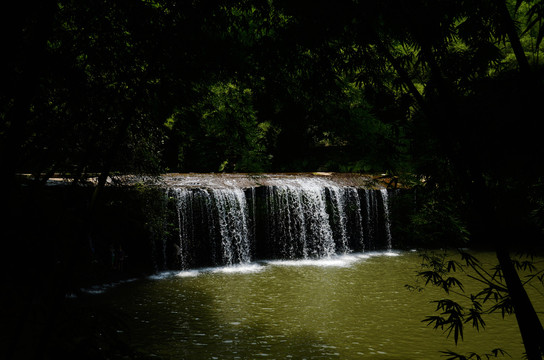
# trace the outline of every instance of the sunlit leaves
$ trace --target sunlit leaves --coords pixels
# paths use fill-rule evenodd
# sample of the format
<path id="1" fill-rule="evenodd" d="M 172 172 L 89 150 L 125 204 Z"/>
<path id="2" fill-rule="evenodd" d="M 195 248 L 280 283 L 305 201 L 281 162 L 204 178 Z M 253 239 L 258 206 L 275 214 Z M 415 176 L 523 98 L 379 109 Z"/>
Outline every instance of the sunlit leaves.
<path id="1" fill-rule="evenodd" d="M 518 11 L 523 3 L 528 3 L 530 7 L 527 11 L 527 22 L 526 29 L 524 33 L 528 32 L 534 28 L 536 28 L 537 33 L 536 42 L 536 47 L 539 47 L 544 37 L 544 26 L 542 26 L 544 19 L 544 3 L 541 1 L 525 1 L 517 0 L 516 4 L 516 8 Z"/>
<path id="2" fill-rule="evenodd" d="M 168 124 L 173 135 L 179 143 L 177 150 L 178 156 L 176 165 L 183 170 L 212 171 L 248 171 L 259 172 L 267 168 L 270 158 L 267 152 L 267 137 L 276 130 L 266 121 L 259 121 L 254 104 L 254 97 L 252 89 L 245 87 L 241 83 L 229 82 L 217 82 L 201 89 L 199 99 L 194 105 L 174 114 Z"/>

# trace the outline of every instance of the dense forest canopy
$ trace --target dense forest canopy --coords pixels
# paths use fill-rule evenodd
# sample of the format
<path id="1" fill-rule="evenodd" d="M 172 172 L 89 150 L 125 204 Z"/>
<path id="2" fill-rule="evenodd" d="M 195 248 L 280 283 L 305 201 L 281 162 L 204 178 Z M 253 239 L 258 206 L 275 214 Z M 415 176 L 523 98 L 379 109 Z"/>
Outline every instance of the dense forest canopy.
<path id="1" fill-rule="evenodd" d="M 480 170 L 508 172 L 534 167 L 531 160 L 537 150 L 533 116 L 520 116 L 533 105 L 540 85 L 537 80 L 542 59 L 541 3 L 530 1 L 499 3 L 490 2 L 417 1 L 409 3 L 394 1 L 287 2 L 281 1 L 180 1 L 59 1 L 45 2 L 6 13 L 5 29 L 7 64 L 3 68 L 1 127 L 4 173 L 31 173 L 42 179 L 56 172 L 78 178 L 89 173 L 154 173 L 168 171 L 292 171 L 303 170 L 416 172 L 437 162 L 427 158 L 435 153 L 433 147 L 442 146 L 441 152 L 471 159 Z"/>
<path id="2" fill-rule="evenodd" d="M 540 111 L 543 96 L 544 32 L 544 2 L 539 0 L 415 0 L 410 2 L 395 0 L 289 1 L 285 0 L 189 1 L 159 0 L 62 0 L 12 3 L 12 10 L 1 13 L 3 59 L 0 88 L 0 139 L 1 177 L 3 186 L 17 187 L 17 174 L 31 174 L 37 187 L 55 174 L 71 178 L 76 184 L 89 176 L 99 175 L 98 189 L 113 174 L 157 174 L 163 172 L 223 172 L 310 171 L 371 172 L 389 173 L 421 192 L 405 234 L 429 245 L 461 245 L 469 242 L 496 248 L 530 359 L 538 358 L 544 332 L 522 289 L 508 254 L 510 245 L 541 246 L 544 209 L 544 174 Z"/>

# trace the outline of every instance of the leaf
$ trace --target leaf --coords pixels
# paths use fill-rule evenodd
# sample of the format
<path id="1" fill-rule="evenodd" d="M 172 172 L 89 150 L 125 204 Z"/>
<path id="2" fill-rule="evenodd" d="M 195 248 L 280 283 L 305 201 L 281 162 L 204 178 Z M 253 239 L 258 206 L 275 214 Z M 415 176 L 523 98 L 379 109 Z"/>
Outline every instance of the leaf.
<path id="1" fill-rule="evenodd" d="M 499 355 L 503 356 L 507 356 L 511 357 L 511 355 L 507 352 L 504 350 L 500 348 L 495 348 L 497 349 L 494 349 L 490 352 L 495 356 L 493 357 L 498 357 Z"/>
<path id="2" fill-rule="evenodd" d="M 463 339 L 463 324 L 460 317 L 456 314 L 452 312 L 451 312 L 449 317 L 446 321 L 449 325 L 446 330 L 447 332 L 447 336 L 450 337 L 453 331 L 455 344 L 457 344 L 459 340 L 459 338 Z"/>
<path id="3" fill-rule="evenodd" d="M 479 331 L 481 326 L 482 329 L 485 329 L 485 322 L 481 316 L 481 311 L 477 309 L 471 308 L 473 309 L 469 309 L 469 314 L 466 319 L 465 323 L 472 321 L 472 326 L 478 330 L 476 331 Z"/>
<path id="4" fill-rule="evenodd" d="M 451 260 L 447 262 L 447 270 L 448 272 L 453 271 L 454 273 L 457 269 L 458 268 L 462 268 L 461 264 L 454 260 Z"/>
<path id="5" fill-rule="evenodd" d="M 444 355 L 440 355 L 446 357 L 447 355 L 447 360 L 470 360 L 472 359 L 477 360 L 481 360 L 485 356 L 486 359 L 490 359 L 491 357 L 506 356 L 511 357 L 507 352 L 499 348 L 497 348 L 492 350 L 490 354 L 488 353 L 481 355 L 474 352 L 469 352 L 466 356 L 449 350 L 447 351 L 439 351 Z"/>
<path id="6" fill-rule="evenodd" d="M 443 317 L 439 316 L 429 316 L 424 319 L 420 322 L 427 322 L 427 326 L 434 324 L 433 327 L 435 329 L 439 329 L 437 328 L 443 329 L 443 327 L 446 321 Z"/>
<path id="7" fill-rule="evenodd" d="M 492 276 L 492 280 L 502 281 L 503 279 L 503 273 L 501 268 L 500 265 L 498 265 L 494 267 L 491 269 L 495 271 L 494 272 Z"/>
<path id="8" fill-rule="evenodd" d="M 445 359 L 448 360 L 468 360 L 466 356 L 447 350 L 449 351 L 440 351 L 443 355 L 440 356 L 449 356 Z"/>
<path id="9" fill-rule="evenodd" d="M 457 279 L 453 277 L 448 277 L 444 283 L 448 288 L 456 286 L 459 287 L 461 291 L 465 291 L 464 290 L 462 283 Z"/>
<path id="10" fill-rule="evenodd" d="M 474 298 L 476 297 L 472 297 L 471 299 L 473 304 L 473 309 L 481 313 L 482 311 L 483 313 L 483 307 L 481 303 Z"/>
<path id="11" fill-rule="evenodd" d="M 422 276 L 425 280 L 425 284 L 426 286 L 429 282 L 433 285 L 441 285 L 443 281 L 442 277 L 438 272 L 429 270 L 429 271 L 418 272 L 418 276 Z"/>
<path id="12" fill-rule="evenodd" d="M 472 267 L 473 267 L 479 264 L 479 260 L 475 257 L 463 251 L 459 251 L 462 260 L 465 261 L 466 265 Z"/>
<path id="13" fill-rule="evenodd" d="M 531 271 L 531 272 L 536 270 L 536 268 L 533 263 L 533 261 L 527 260 L 520 262 L 516 262 L 516 266 L 518 270 L 520 270 L 527 271 L 527 270 Z"/>
<path id="14" fill-rule="evenodd" d="M 510 297 L 505 297 L 504 299 L 493 306 L 487 311 L 490 313 L 496 312 L 500 310 L 503 318 L 507 315 L 513 314 L 514 310 Z"/>
<path id="15" fill-rule="evenodd" d="M 441 300 L 432 301 L 438 304 L 437 305 L 436 311 L 442 310 L 442 311 L 446 312 L 450 312 L 450 311 L 462 314 L 463 310 L 462 306 L 456 302 L 450 299 L 443 299 Z"/>

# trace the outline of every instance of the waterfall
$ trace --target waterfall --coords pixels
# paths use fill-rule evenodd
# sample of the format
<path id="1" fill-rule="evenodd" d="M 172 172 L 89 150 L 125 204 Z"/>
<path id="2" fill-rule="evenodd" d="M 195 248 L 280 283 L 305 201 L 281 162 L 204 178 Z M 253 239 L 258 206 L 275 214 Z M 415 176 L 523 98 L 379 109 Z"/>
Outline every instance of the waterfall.
<path id="1" fill-rule="evenodd" d="M 349 187 L 344 189 L 345 193 L 345 197 L 344 201 L 347 207 L 347 220 L 348 242 L 350 248 L 357 248 L 364 249 L 365 239 L 364 231 L 366 226 L 364 220 L 359 192 L 357 188 Z"/>
<path id="2" fill-rule="evenodd" d="M 246 263 L 251 261 L 250 246 L 252 235 L 249 224 L 248 203 L 244 191 L 236 188 L 222 189 L 212 189 L 174 188 L 169 190 L 169 194 L 174 200 L 178 226 L 178 233 L 177 242 L 173 244 L 177 252 L 178 261 L 182 269 L 190 267 L 192 262 L 204 259 L 207 264 L 214 265 L 231 265 L 239 263 Z M 206 255 L 197 254 L 196 259 L 193 253 L 200 249 L 210 252 Z"/>
<path id="3" fill-rule="evenodd" d="M 382 198 L 383 204 L 385 225 L 385 229 L 387 240 L 388 249 L 391 250 L 392 246 L 391 223 L 389 213 L 389 198 L 387 189 L 380 189 L 380 193 Z"/>
<path id="4" fill-rule="evenodd" d="M 379 221 L 378 204 L 376 197 L 376 191 L 365 189 L 366 214 L 367 214 L 366 220 L 368 231 L 368 240 L 365 244 L 365 249 L 369 249 L 374 247 L 374 243 L 378 236 L 378 225 Z"/>
<path id="5" fill-rule="evenodd" d="M 333 223 L 336 224 L 337 234 L 338 240 L 338 251 L 345 253 L 349 252 L 349 246 L 347 232 L 347 213 L 345 207 L 345 189 L 337 187 L 328 187 L 331 199 L 331 212 L 334 217 Z"/>
<path id="6" fill-rule="evenodd" d="M 295 176 L 262 177 L 242 182 L 223 177 L 210 175 L 210 179 L 186 177 L 175 183 L 169 183 L 167 192 L 174 215 L 171 222 L 177 226 L 177 236 L 171 240 L 171 246 L 165 247 L 175 258 L 174 267 L 183 269 L 201 266 L 232 265 L 248 263 L 260 259 L 291 259 L 320 258 L 357 251 L 366 251 L 392 248 L 391 222 L 389 212 L 389 194 L 387 189 L 370 189 L 348 183 L 339 183 L 327 178 Z"/>
<path id="7" fill-rule="evenodd" d="M 312 179 L 294 179 L 294 181 L 285 181 L 268 189 L 267 218 L 271 231 L 268 237 L 269 242 L 275 243 L 281 252 L 278 256 L 286 258 L 303 258 L 332 256 L 336 251 L 327 206 L 326 188 Z"/>
<path id="8" fill-rule="evenodd" d="M 212 191 L 216 204 L 219 222 L 223 259 L 224 263 L 228 265 L 232 265 L 236 263 L 246 263 L 250 261 L 250 243 L 248 225 L 248 208 L 245 193 L 240 189 L 213 189 Z"/>

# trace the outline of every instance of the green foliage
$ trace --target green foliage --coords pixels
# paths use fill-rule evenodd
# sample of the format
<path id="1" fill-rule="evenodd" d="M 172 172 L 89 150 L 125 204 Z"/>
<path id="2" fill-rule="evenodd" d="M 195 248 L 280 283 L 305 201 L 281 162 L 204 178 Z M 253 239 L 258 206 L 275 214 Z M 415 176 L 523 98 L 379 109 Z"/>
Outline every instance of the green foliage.
<path id="1" fill-rule="evenodd" d="M 463 339 L 464 329 L 467 325 L 472 327 L 479 331 L 485 329 L 486 325 L 485 318 L 486 314 L 500 313 L 503 317 L 514 313 L 510 295 L 500 267 L 486 268 L 473 254 L 459 249 L 456 256 L 446 252 L 432 252 L 422 254 L 422 269 L 418 274 L 418 278 L 424 282 L 423 287 L 430 286 L 440 288 L 447 295 L 452 297 L 433 301 L 436 305 L 435 311 L 438 315 L 427 316 L 423 321 L 435 329 L 442 330 L 448 337 L 452 336 L 456 344 Z M 537 270 L 534 262 L 529 259 L 520 259 L 513 260 L 515 265 L 526 273 L 526 280 L 525 284 L 536 279 L 540 280 L 542 272 Z M 478 359 L 507 354 L 503 349 L 496 349 L 489 354 L 480 355 L 473 353 L 466 355 L 460 355 L 450 351 L 442 353 L 450 359 Z M 466 293 L 463 283 L 463 277 L 481 284 L 481 288 L 475 292 Z M 421 286 L 417 284 L 406 286 L 411 290 L 424 290 Z"/>
<path id="2" fill-rule="evenodd" d="M 252 104 L 253 98 L 251 89 L 241 87 L 232 83 L 217 83 L 204 91 L 200 102 L 188 109 L 175 113 L 170 121 L 172 145 L 177 145 L 176 151 L 179 163 L 174 165 L 178 169 L 183 170 L 212 171 L 240 171 L 259 172 L 264 171 L 269 167 L 270 157 L 267 153 L 266 142 L 269 135 L 273 130 L 268 122 L 259 122 Z"/>
<path id="3" fill-rule="evenodd" d="M 9 160 L 14 169 L 36 173 L 61 172 L 78 175 L 107 169 L 122 172 L 157 172 L 165 169 L 191 171 L 263 171 L 268 170 L 415 171 L 430 177 L 427 164 L 438 159 L 433 154 L 451 157 L 464 148 L 462 158 L 484 157 L 473 166 L 489 163 L 485 156 L 496 157 L 497 143 L 504 144 L 504 138 L 485 134 L 492 124 L 479 114 L 467 117 L 466 123 L 442 119 L 431 125 L 419 98 L 427 104 L 444 103 L 435 96 L 454 96 L 451 105 L 463 109 L 458 102 L 477 93 L 475 86 L 484 79 L 496 78 L 513 69 L 518 60 L 498 5 L 485 2 L 469 3 L 416 1 L 409 6 L 396 0 L 364 2 L 343 1 L 339 4 L 275 1 L 195 2 L 174 5 L 167 1 L 107 2 L 65 1 L 32 9 L 13 31 L 7 50 L 14 55 L 5 70 L 7 82 L 3 85 L 0 134 L 7 154 L 11 150 L 21 155 Z M 531 64 L 536 67 L 542 62 L 542 7 L 539 1 L 509 2 L 512 17 L 519 29 L 520 41 Z M 450 117 L 464 118 L 474 108 L 454 111 Z M 178 117 L 176 129 L 163 128 L 166 120 Z M 482 146 L 474 146 L 473 139 L 484 139 Z M 499 139 L 487 147 L 486 139 Z M 452 139 L 442 144 L 445 133 Z M 469 143 L 465 134 L 475 133 Z M 489 100 L 495 94 L 482 94 Z M 203 162 L 195 160 L 202 152 Z"/>

